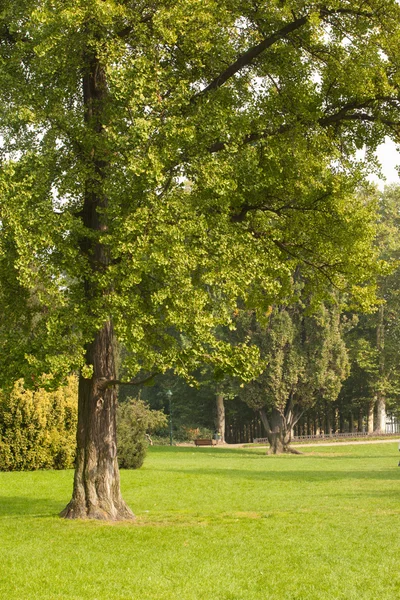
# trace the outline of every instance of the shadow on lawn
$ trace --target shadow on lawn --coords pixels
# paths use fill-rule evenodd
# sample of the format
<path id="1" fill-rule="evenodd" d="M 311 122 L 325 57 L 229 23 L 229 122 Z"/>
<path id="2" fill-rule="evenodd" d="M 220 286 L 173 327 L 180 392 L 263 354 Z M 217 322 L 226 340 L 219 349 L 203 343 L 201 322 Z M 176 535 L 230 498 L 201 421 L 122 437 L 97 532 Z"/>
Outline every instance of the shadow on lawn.
<path id="1" fill-rule="evenodd" d="M 17 516 L 33 517 L 40 518 L 57 516 L 63 507 L 60 503 L 54 500 L 26 497 L 0 497 L 0 518 L 4 517 Z"/>
<path id="2" fill-rule="evenodd" d="M 334 470 L 284 470 L 280 471 L 276 470 L 255 471 L 240 469 L 216 469 L 212 468 L 208 469 L 201 468 L 195 469 L 179 469 L 179 474 L 196 475 L 202 477 L 208 477 L 226 479 L 239 479 L 249 481 L 309 482 L 318 482 L 335 481 L 356 479 L 371 480 L 400 480 L 400 469 L 395 464 L 392 470 L 379 470 L 375 471 L 357 470 L 340 471 Z M 161 470 L 159 471 L 168 472 L 177 472 L 172 470 Z"/>
<path id="3" fill-rule="evenodd" d="M 246 459 L 251 457 L 257 459 L 261 457 L 267 457 L 267 448 L 257 448 L 253 449 L 247 448 L 222 448 L 202 447 L 198 448 L 194 447 L 156 446 L 149 449 L 150 456 L 152 453 L 160 455 L 164 454 L 166 459 L 171 460 L 171 454 L 177 456 L 181 454 L 197 455 L 202 456 L 206 455 L 215 458 L 224 458 L 231 459 L 233 455 L 239 458 L 245 454 Z M 335 447 L 323 447 L 323 449 L 318 449 L 318 447 L 296 446 L 296 449 L 300 451 L 301 455 L 283 454 L 274 456 L 269 454 L 268 460 L 284 459 L 289 460 L 312 459 L 314 458 L 327 460 L 370 459 L 388 459 L 388 453 L 370 455 L 360 454 L 356 454 L 352 451 L 344 448 L 337 452 Z M 394 454 L 394 459 L 398 458 L 397 445 Z"/>
<path id="4" fill-rule="evenodd" d="M 255 457 L 267 454 L 265 449 L 254 450 L 252 449 L 212 447 L 200 447 L 190 446 L 186 447 L 180 446 L 154 446 L 149 448 L 150 454 L 163 454 L 167 455 L 174 454 L 188 454 L 211 455 L 216 457 L 221 456 L 234 455 L 239 456 L 243 454 Z"/>

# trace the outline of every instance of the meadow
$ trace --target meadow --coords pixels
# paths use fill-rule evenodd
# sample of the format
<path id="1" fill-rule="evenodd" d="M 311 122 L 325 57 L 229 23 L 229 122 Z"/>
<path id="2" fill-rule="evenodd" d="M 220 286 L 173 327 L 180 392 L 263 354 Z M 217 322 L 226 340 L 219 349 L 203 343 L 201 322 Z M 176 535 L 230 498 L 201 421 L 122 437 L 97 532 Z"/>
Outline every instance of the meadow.
<path id="1" fill-rule="evenodd" d="M 151 448 L 142 470 L 121 472 L 123 495 L 137 516 L 135 522 L 111 524 L 87 521 L 65 521 L 56 516 L 70 498 L 73 471 L 2 472 L 0 476 L 0 600 L 315 600 L 397 600 L 400 596 L 400 473 L 397 442 L 383 444 L 304 448 L 301 456 L 266 456 L 264 449 Z"/>

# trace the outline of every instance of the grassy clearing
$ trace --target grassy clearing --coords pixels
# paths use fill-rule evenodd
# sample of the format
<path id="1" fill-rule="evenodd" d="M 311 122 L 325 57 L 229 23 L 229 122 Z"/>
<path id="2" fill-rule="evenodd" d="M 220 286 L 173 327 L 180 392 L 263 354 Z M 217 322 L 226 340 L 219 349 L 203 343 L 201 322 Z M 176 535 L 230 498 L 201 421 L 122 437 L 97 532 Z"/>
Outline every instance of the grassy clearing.
<path id="1" fill-rule="evenodd" d="M 400 493 L 397 443 L 386 444 L 336 447 L 304 448 L 303 456 L 266 457 L 260 449 L 153 448 L 141 471 L 122 471 L 122 485 L 125 498 L 137 514 L 137 522 L 111 525 L 93 522 L 66 522 L 56 516 L 70 497 L 72 471 L 56 472 L 0 473 L 0 600 L 165 600 L 326 600 L 397 600 L 400 596 L 399 548 L 400 530 Z"/>

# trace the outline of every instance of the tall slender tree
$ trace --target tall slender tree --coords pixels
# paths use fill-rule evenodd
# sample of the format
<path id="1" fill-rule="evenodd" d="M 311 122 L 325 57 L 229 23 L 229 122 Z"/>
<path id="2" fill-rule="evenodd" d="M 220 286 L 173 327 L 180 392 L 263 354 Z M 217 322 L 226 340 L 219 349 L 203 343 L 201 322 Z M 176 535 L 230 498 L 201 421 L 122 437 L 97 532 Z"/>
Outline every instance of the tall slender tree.
<path id="1" fill-rule="evenodd" d="M 5 321 L 1 326 L 2 378 L 14 379 L 22 375 L 33 384 L 57 385 L 72 368 L 80 370 L 77 462 L 73 496 L 63 516 L 117 519 L 133 517 L 121 496 L 116 455 L 115 420 L 118 377 L 115 360 L 117 340 L 129 350 L 124 372 L 135 379 L 141 370 L 149 374 L 171 366 L 184 375 L 200 358 L 239 365 L 249 372 L 251 360 L 239 359 L 252 351 L 245 345 L 233 358 L 229 345 L 213 337 L 214 327 L 230 322 L 237 300 L 264 308 L 290 293 L 292 270 L 301 262 L 315 284 L 327 277 L 339 285 L 349 281 L 354 293 L 369 302 L 365 288 L 354 287 L 371 273 L 369 208 L 357 204 L 351 193 L 364 167 L 354 159 L 356 149 L 365 145 L 372 151 L 386 133 L 394 134 L 398 121 L 397 73 L 399 6 L 395 0 L 305 2 L 298 0 L 268 2 L 112 0 L 0 0 L 0 124 L 3 159 L 0 187 L 0 302 Z M 10 326 L 15 324 L 22 335 L 15 336 Z"/>

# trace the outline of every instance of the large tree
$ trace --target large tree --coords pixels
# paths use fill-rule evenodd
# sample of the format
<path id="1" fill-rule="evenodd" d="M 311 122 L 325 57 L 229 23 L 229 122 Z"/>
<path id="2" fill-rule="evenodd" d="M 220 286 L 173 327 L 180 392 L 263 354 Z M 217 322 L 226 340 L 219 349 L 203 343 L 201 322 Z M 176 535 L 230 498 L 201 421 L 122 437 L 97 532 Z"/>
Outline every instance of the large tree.
<path id="1" fill-rule="evenodd" d="M 348 375 L 348 358 L 343 338 L 339 303 L 326 306 L 322 303 L 314 308 L 311 315 L 309 302 L 304 301 L 290 306 L 279 306 L 274 309 L 266 324 L 259 323 L 253 314 L 241 315 L 241 327 L 260 349 L 261 356 L 265 362 L 265 369 L 256 379 L 244 386 L 239 395 L 247 404 L 259 412 L 267 434 L 271 453 L 296 452 L 290 445 L 292 430 L 305 411 L 315 406 L 318 400 L 331 401 L 336 400 L 340 391 L 342 382 Z"/>
<path id="2" fill-rule="evenodd" d="M 370 274 L 368 206 L 354 210 L 352 191 L 364 168 L 354 160 L 356 148 L 374 149 L 386 133 L 392 133 L 398 121 L 397 67 L 399 8 L 396 0 L 272 1 L 194 0 L 0 0 L 0 125 L 3 157 L 0 204 L 1 234 L 0 261 L 2 326 L 0 351 L 3 379 L 23 377 L 33 384 L 57 385 L 71 369 L 80 369 L 77 461 L 72 499 L 63 513 L 66 517 L 120 519 L 133 517 L 121 496 L 116 455 L 115 423 L 117 374 L 115 355 L 118 340 L 128 351 L 124 373 L 133 378 L 172 366 L 181 374 L 193 369 L 198 358 L 228 363 L 234 373 L 249 364 L 242 351 L 234 353 L 212 333 L 218 325 L 229 323 L 238 298 L 249 305 L 265 307 L 290 293 L 292 270 L 301 262 L 311 282 L 330 277 L 331 283 L 356 285 Z M 368 301 L 364 288 L 353 289 Z"/>

